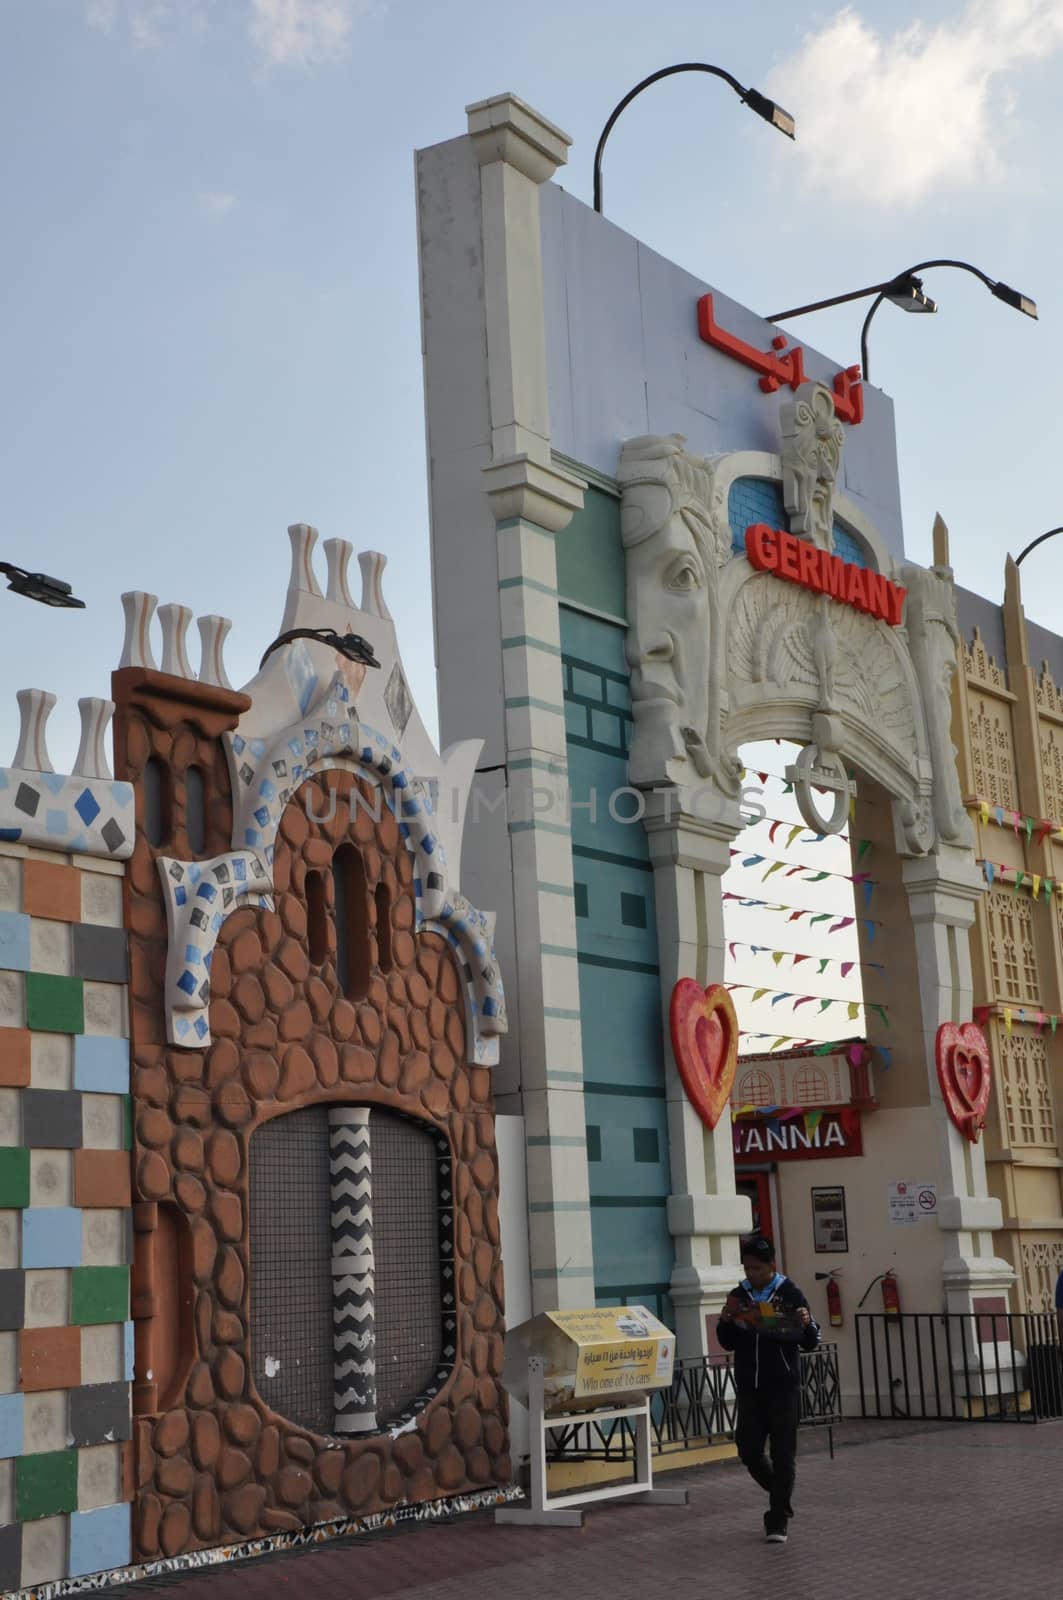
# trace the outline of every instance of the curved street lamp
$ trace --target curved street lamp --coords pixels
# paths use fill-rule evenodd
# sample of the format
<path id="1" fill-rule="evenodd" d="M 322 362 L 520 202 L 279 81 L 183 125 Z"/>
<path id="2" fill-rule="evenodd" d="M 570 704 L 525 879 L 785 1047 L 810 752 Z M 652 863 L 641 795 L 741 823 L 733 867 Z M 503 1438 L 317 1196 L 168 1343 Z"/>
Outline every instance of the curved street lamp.
<path id="1" fill-rule="evenodd" d="M 945 258 L 921 261 L 899 276 L 908 279 L 916 272 L 937 267 L 950 267 L 965 271 L 979 279 L 994 296 L 1013 308 L 1036 320 L 1038 316 L 1036 301 L 999 280 L 993 280 L 980 269 L 967 262 Z M 868 312 L 861 331 L 861 356 L 862 370 L 865 380 L 869 378 L 868 337 L 871 322 L 887 293 L 883 291 L 879 293 Z"/>
<path id="2" fill-rule="evenodd" d="M 73 596 L 71 586 L 63 581 L 38 572 L 32 572 L 7 562 L 0 562 L 0 573 L 7 577 L 9 590 L 52 607 L 85 609 L 85 602 Z"/>
<path id="3" fill-rule="evenodd" d="M 1063 525 L 1047 531 L 1036 538 L 1027 545 L 1015 560 L 1016 568 L 1020 565 L 1026 556 L 1038 546 L 1052 537 L 1063 533 Z"/>
<path id="4" fill-rule="evenodd" d="M 836 306 L 873 295 L 876 297 L 864 321 L 861 333 L 861 368 L 864 379 L 869 379 L 868 335 L 871 322 L 883 300 L 888 300 L 909 312 L 931 313 L 938 310 L 937 304 L 922 292 L 922 279 L 915 276 L 917 272 L 934 267 L 952 267 L 969 272 L 986 285 L 994 296 L 1013 308 L 1036 320 L 1038 313 L 1036 302 L 1021 292 L 998 280 L 994 280 L 972 264 L 957 260 L 940 258 L 919 263 L 887 281 L 777 313 L 769 314 L 765 320 L 778 323 L 818 310 Z"/>
<path id="5" fill-rule="evenodd" d="M 644 79 L 625 95 L 611 113 L 603 129 L 595 151 L 593 177 L 593 207 L 598 214 L 602 213 L 602 181 L 601 166 L 605 145 L 615 123 L 626 107 L 649 86 L 665 78 L 684 72 L 701 72 L 717 77 L 728 83 L 742 101 L 760 116 L 792 140 L 795 136 L 795 122 L 793 117 L 776 103 L 753 88 L 746 88 L 731 74 L 722 68 L 706 63 L 682 63 L 658 70 Z"/>

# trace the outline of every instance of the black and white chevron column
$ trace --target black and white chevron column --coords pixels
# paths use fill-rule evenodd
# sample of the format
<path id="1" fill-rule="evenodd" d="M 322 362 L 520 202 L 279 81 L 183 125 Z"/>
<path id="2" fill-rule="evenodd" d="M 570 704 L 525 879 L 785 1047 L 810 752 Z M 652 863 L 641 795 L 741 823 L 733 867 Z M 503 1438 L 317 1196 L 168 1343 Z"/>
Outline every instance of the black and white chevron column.
<path id="1" fill-rule="evenodd" d="M 334 1429 L 337 1434 L 357 1435 L 377 1432 L 374 1301 L 374 1274 L 371 1149 L 368 1107 L 340 1107 L 329 1108 L 333 1311 L 334 1335 Z"/>

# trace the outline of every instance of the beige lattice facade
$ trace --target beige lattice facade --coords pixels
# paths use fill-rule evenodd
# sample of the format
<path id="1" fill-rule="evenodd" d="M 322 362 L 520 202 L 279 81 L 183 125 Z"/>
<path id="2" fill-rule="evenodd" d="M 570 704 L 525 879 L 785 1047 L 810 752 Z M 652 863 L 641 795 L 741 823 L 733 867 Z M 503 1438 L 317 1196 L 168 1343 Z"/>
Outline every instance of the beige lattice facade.
<path id="1" fill-rule="evenodd" d="M 1063 1088 L 1063 1020 L 1054 1028 L 1051 1018 L 1063 1015 L 1063 901 L 1057 887 L 1063 873 L 1063 691 L 1046 662 L 1032 662 L 1029 632 L 1021 602 L 1018 571 L 1009 559 L 1003 610 L 1003 649 L 994 654 L 977 626 L 967 632 L 954 694 L 954 734 L 965 793 L 977 833 L 976 855 L 993 866 L 993 884 L 982 900 L 971 936 L 976 1005 L 993 1008 L 987 1023 L 996 1079 L 985 1136 L 990 1190 L 1002 1203 L 1003 1231 L 996 1238 L 997 1253 L 1011 1262 L 1018 1276 L 1012 1301 L 1018 1310 L 1042 1311 L 1052 1306 L 1055 1281 L 1063 1265 L 1063 1159 L 1059 1113 Z M 1015 887 L 1015 871 L 1025 878 Z"/>

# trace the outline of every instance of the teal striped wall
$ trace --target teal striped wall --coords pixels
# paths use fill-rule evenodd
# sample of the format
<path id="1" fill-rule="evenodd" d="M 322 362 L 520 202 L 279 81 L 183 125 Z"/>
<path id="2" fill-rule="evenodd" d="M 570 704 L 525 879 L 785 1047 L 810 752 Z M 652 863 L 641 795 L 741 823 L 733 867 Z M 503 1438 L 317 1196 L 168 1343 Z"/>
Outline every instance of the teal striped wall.
<path id="1" fill-rule="evenodd" d="M 557 540 L 569 780 L 573 799 L 572 832 L 596 1300 L 600 1304 L 634 1302 L 647 1304 L 667 1321 L 672 1313 L 667 1293 L 673 1262 L 672 1240 L 667 1228 L 668 1152 L 653 881 L 645 834 L 638 820 L 627 821 L 637 802 L 625 789 L 631 714 L 622 617 L 623 561 L 619 538 L 619 502 L 607 492 L 591 487 L 585 508 Z M 596 811 L 580 805 L 595 796 Z"/>

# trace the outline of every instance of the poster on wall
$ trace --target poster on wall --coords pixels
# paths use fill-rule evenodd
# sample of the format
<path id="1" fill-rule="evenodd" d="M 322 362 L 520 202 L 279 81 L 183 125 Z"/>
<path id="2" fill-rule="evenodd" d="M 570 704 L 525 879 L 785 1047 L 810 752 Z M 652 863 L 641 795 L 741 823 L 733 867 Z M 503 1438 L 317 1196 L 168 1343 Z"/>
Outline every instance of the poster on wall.
<path id="1" fill-rule="evenodd" d="M 845 1203 L 845 1192 L 843 1187 L 823 1187 L 811 1189 L 814 1242 L 814 1248 L 817 1253 L 848 1252 L 847 1222 Z"/>
<path id="2" fill-rule="evenodd" d="M 919 1222 L 936 1219 L 938 1207 L 937 1184 L 932 1182 L 918 1182 L 911 1180 L 898 1180 L 888 1184 L 888 1207 L 890 1224 L 898 1226 L 913 1226 Z"/>

